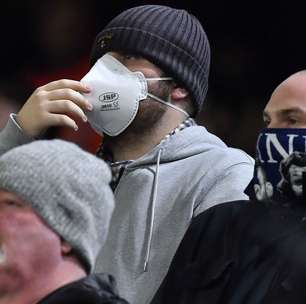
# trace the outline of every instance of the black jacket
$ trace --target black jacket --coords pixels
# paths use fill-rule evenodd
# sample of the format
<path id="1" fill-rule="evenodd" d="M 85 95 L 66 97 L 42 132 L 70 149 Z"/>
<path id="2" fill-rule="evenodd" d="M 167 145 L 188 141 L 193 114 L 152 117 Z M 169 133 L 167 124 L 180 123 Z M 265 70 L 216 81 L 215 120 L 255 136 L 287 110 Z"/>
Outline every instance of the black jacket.
<path id="1" fill-rule="evenodd" d="M 115 285 L 114 280 L 111 276 L 104 274 L 95 275 L 91 275 L 85 278 L 67 285 L 66 285 L 50 294 L 40 301 L 38 304 L 127 304 L 129 303 L 119 297 L 115 289 Z"/>
<path id="2" fill-rule="evenodd" d="M 216 206 L 204 212 L 193 221 L 178 249 L 170 267 L 169 271 L 151 304 L 202 304 L 280 304 L 287 303 L 293 304 L 306 303 L 306 220 L 305 213 L 306 207 L 302 205 L 293 208 L 283 205 L 268 203 L 239 201 Z"/>

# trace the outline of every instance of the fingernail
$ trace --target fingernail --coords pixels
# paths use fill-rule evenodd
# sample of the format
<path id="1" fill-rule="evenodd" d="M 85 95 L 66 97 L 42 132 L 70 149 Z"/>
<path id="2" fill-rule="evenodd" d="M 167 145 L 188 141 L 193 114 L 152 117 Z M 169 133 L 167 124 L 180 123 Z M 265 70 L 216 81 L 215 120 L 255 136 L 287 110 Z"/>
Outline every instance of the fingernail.
<path id="1" fill-rule="evenodd" d="M 88 86 L 84 86 L 85 90 L 88 92 L 92 91 L 91 90 Z"/>
<path id="2" fill-rule="evenodd" d="M 78 131 L 78 127 L 77 124 L 74 128 L 75 131 Z"/>
<path id="3" fill-rule="evenodd" d="M 83 116 L 83 121 L 86 122 L 87 122 L 87 117 L 85 116 Z"/>
<path id="4" fill-rule="evenodd" d="M 90 112 L 93 108 L 93 105 L 89 103 L 88 103 L 86 107 Z"/>

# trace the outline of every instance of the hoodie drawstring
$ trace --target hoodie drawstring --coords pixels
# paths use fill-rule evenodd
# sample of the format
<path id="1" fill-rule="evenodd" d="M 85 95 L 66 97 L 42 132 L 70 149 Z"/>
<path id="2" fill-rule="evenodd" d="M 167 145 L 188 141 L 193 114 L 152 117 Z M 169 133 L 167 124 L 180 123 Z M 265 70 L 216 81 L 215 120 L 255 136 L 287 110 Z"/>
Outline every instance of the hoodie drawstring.
<path id="1" fill-rule="evenodd" d="M 150 254 L 151 245 L 153 233 L 154 223 L 155 213 L 155 209 L 157 194 L 158 183 L 159 169 L 160 161 L 162 150 L 161 148 L 158 152 L 156 164 L 156 168 L 154 180 L 153 189 L 153 194 L 151 206 L 151 214 L 150 221 L 149 234 L 146 249 L 146 253 L 145 258 L 143 271 L 147 273 L 148 267 L 148 265 Z"/>

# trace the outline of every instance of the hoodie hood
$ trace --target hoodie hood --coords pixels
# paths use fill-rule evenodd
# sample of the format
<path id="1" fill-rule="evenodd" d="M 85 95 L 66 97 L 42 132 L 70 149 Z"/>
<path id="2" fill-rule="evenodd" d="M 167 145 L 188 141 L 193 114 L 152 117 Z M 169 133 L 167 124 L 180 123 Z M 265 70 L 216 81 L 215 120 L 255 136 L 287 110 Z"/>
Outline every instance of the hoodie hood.
<path id="1" fill-rule="evenodd" d="M 158 145 L 148 153 L 136 160 L 127 167 L 134 168 L 140 166 L 147 166 L 156 164 L 156 156 L 161 149 L 162 151 L 160 158 L 160 163 L 165 163 L 187 158 L 201 153 L 206 152 L 217 147 L 222 148 L 228 148 L 223 141 L 222 141 L 216 136 L 208 132 L 205 127 L 201 126 L 195 126 L 191 127 L 188 127 L 175 134 L 174 136 L 171 136 L 164 140 Z"/>

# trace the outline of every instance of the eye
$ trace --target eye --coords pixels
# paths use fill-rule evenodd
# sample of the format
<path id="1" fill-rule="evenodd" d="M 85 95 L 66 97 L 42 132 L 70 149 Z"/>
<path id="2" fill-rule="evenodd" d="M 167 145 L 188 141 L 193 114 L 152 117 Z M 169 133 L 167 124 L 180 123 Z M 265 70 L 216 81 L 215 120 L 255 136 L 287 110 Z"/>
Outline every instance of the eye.
<path id="1" fill-rule="evenodd" d="M 293 116 L 291 118 L 290 115 L 287 119 L 288 125 L 293 126 L 297 124 L 298 122 L 298 118 Z"/>
<path id="2" fill-rule="evenodd" d="M 3 204 L 8 207 L 20 208 L 23 207 L 23 204 L 17 201 L 10 199 L 6 199 L 8 200 L 5 200 Z"/>
<path id="3" fill-rule="evenodd" d="M 123 55 L 124 59 L 128 59 L 126 60 L 130 59 L 134 59 L 134 56 L 129 54 L 125 54 Z"/>
<path id="4" fill-rule="evenodd" d="M 123 58 L 126 60 L 134 60 L 139 59 L 142 57 L 138 55 L 125 53 L 126 54 L 122 54 Z"/>

